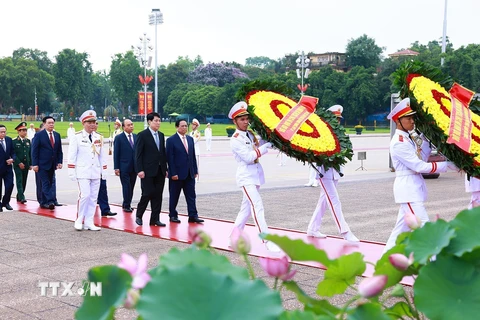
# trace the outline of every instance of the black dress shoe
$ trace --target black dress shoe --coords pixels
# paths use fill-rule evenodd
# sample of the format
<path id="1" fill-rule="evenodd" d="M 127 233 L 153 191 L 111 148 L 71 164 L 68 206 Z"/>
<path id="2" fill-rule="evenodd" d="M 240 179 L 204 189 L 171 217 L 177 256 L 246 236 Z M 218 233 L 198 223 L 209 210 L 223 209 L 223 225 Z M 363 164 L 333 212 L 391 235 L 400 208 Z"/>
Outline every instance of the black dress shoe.
<path id="1" fill-rule="evenodd" d="M 133 212 L 133 209 L 130 207 L 124 207 L 123 210 L 125 212 L 131 212 L 129 213 Z"/>
<path id="2" fill-rule="evenodd" d="M 118 214 L 110 211 L 107 212 L 103 213 L 102 212 L 101 216 L 114 216 Z"/>
<path id="3" fill-rule="evenodd" d="M 197 217 L 193 218 L 189 218 L 188 221 L 190 223 L 203 223 L 204 221 L 204 220 Z"/>
<path id="4" fill-rule="evenodd" d="M 47 205 L 40 205 L 41 208 L 45 209 L 49 209 L 49 206 Z"/>
<path id="5" fill-rule="evenodd" d="M 58 206 L 62 206 L 64 205 L 57 202 L 54 202 L 54 206 L 56 207 Z"/>
<path id="6" fill-rule="evenodd" d="M 167 225 L 159 221 L 157 221 L 153 223 L 150 223 L 150 226 L 155 226 L 164 227 Z"/>
<path id="7" fill-rule="evenodd" d="M 28 201 L 24 199 L 20 201 L 23 205 L 24 204 Z"/>
<path id="8" fill-rule="evenodd" d="M 142 219 L 137 217 L 135 221 L 137 225 L 141 225 L 139 226 L 143 225 Z"/>
<path id="9" fill-rule="evenodd" d="M 50 210 L 54 210 L 55 206 L 53 203 L 50 203 L 48 206 L 48 207 Z"/>
<path id="10" fill-rule="evenodd" d="M 6 205 L 2 205 L 8 210 L 13 210 L 13 208 L 8 204 L 4 204 Z"/>
<path id="11" fill-rule="evenodd" d="M 179 217 L 172 217 L 174 218 L 170 218 L 170 222 L 177 223 L 181 223 L 181 221 L 177 218 Z"/>

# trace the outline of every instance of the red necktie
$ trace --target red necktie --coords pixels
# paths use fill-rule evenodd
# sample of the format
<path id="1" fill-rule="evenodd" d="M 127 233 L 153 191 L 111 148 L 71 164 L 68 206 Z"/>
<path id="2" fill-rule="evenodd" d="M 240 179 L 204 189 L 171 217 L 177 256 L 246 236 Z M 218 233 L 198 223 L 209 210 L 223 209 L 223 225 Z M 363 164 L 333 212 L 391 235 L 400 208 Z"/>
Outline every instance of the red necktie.
<path id="1" fill-rule="evenodd" d="M 182 140 L 187 153 L 188 153 L 188 147 L 185 136 L 182 136 Z"/>
<path id="2" fill-rule="evenodd" d="M 54 141 L 53 137 L 52 132 L 48 133 L 50 134 L 50 142 L 53 149 L 54 147 Z"/>

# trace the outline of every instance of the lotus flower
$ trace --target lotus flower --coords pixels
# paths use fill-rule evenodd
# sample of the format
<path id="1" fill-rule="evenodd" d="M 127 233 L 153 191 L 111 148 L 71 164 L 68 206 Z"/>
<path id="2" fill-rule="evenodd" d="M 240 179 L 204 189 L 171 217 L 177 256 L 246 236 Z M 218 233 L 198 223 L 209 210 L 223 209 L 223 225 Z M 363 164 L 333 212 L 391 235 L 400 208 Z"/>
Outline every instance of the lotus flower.
<path id="1" fill-rule="evenodd" d="M 358 291 L 361 296 L 365 298 L 370 298 L 376 296 L 382 292 L 387 282 L 388 278 L 386 275 L 377 275 L 379 276 L 374 276 L 370 278 L 365 279 L 359 284 Z"/>
<path id="2" fill-rule="evenodd" d="M 413 255 L 413 251 L 408 258 L 404 255 L 399 253 L 393 254 L 389 256 L 389 260 L 390 262 L 396 269 L 400 271 L 404 271 L 408 269 L 408 267 L 412 264 L 414 260 Z"/>
<path id="3" fill-rule="evenodd" d="M 117 267 L 127 270 L 133 278 L 132 284 L 132 288 L 137 289 L 141 289 L 145 287 L 145 286 L 152 277 L 147 273 L 147 255 L 144 253 L 139 256 L 138 262 L 130 254 L 122 253 L 121 260 Z"/>
<path id="4" fill-rule="evenodd" d="M 192 242 L 192 243 L 201 248 L 205 248 L 209 247 L 212 241 L 211 237 L 203 230 L 200 228 L 190 228 L 188 232 L 189 232 L 189 237 L 191 238 Z"/>
<path id="5" fill-rule="evenodd" d="M 296 273 L 296 270 L 290 270 L 290 265 L 287 256 L 280 259 L 266 258 L 259 258 L 260 265 L 268 275 L 274 277 L 279 278 L 284 281 L 289 281 L 293 278 Z"/>
<path id="6" fill-rule="evenodd" d="M 251 245 L 249 237 L 241 230 L 237 227 L 235 227 L 232 233 L 230 238 L 231 244 L 232 249 L 236 252 L 240 254 L 247 254 L 249 253 L 251 249 Z"/>
<path id="7" fill-rule="evenodd" d="M 404 218 L 405 222 L 410 229 L 413 230 L 420 228 L 422 226 L 422 222 L 420 218 L 409 211 L 407 211 Z"/>

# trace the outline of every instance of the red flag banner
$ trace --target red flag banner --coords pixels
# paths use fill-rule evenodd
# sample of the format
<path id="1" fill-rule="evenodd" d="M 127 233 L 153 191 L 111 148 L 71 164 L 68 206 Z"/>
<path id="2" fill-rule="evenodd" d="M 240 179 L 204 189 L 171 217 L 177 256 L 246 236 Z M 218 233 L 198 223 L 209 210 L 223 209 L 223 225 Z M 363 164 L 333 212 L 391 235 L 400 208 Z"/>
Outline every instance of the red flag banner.
<path id="1" fill-rule="evenodd" d="M 319 99 L 314 97 L 306 96 L 302 96 L 298 104 L 294 107 L 284 116 L 275 129 L 275 133 L 280 137 L 286 141 L 290 141 L 295 134 L 312 113 L 314 113 Z"/>
<path id="2" fill-rule="evenodd" d="M 139 105 L 138 112 L 140 114 L 145 114 L 145 94 L 142 90 L 142 92 L 138 92 L 138 107 Z M 147 114 L 153 112 L 153 97 L 152 92 L 147 92 Z"/>
<path id="3" fill-rule="evenodd" d="M 462 104 L 461 101 L 454 97 L 451 97 L 451 110 L 450 123 L 449 136 L 447 140 L 447 143 L 456 145 L 460 148 L 466 152 L 470 153 L 471 139 L 472 126 L 471 115 L 471 110 Z"/>

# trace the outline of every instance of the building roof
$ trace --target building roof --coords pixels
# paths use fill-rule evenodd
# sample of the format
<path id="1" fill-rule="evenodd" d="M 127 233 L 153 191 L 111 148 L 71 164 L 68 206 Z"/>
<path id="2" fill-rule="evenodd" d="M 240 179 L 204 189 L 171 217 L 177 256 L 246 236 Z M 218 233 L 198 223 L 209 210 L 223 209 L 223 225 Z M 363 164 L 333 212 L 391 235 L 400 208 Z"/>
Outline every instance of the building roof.
<path id="1" fill-rule="evenodd" d="M 390 54 L 388 55 L 392 57 L 401 56 L 415 56 L 419 54 L 420 53 L 409 49 L 405 49 L 407 50 L 402 50 L 395 53 Z"/>

